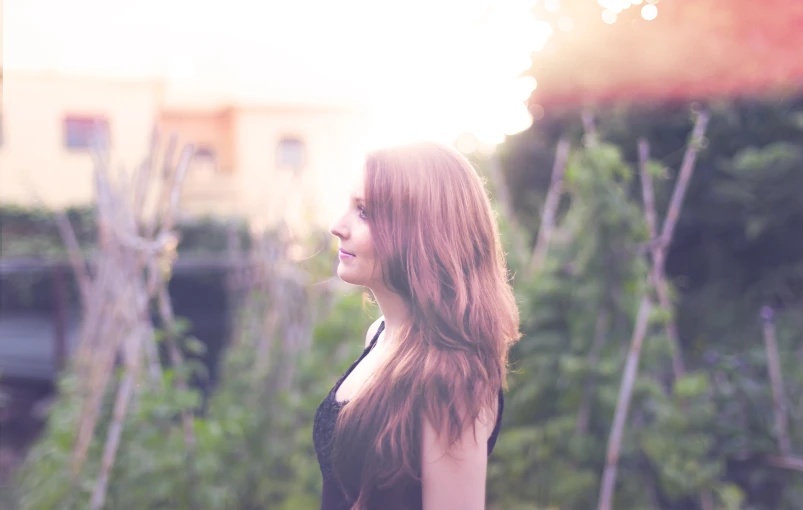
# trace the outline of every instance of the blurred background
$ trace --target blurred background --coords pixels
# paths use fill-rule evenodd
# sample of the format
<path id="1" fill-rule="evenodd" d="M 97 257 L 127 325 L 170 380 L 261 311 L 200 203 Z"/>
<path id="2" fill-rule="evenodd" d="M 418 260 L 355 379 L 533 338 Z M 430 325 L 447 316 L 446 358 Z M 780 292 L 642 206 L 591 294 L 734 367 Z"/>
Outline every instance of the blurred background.
<path id="1" fill-rule="evenodd" d="M 425 138 L 451 144 L 468 156 L 483 175 L 501 225 L 524 335 L 513 351 L 502 434 L 488 465 L 489 510 L 799 510 L 803 503 L 803 2 L 768 0 L 467 0 L 232 2 L 81 0 L 0 0 L 0 459 L 0 509 L 318 509 L 321 478 L 311 439 L 314 412 L 334 382 L 360 353 L 366 328 L 379 314 L 362 292 L 336 279 L 336 244 L 327 232 L 368 149 Z"/>

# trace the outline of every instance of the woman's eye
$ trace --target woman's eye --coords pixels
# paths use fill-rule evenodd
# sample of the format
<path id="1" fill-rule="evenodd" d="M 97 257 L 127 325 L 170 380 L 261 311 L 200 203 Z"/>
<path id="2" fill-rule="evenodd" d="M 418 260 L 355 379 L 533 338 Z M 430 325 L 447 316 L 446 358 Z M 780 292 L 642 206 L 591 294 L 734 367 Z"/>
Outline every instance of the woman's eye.
<path id="1" fill-rule="evenodd" d="M 360 218 L 365 219 L 367 219 L 367 213 L 364 206 L 360 205 L 358 208 Z"/>

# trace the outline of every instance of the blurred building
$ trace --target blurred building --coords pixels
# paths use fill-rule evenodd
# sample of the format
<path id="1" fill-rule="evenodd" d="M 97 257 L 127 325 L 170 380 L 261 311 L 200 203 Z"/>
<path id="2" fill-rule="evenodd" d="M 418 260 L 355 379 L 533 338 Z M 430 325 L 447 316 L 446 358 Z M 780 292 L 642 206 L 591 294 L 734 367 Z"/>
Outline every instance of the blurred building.
<path id="1" fill-rule="evenodd" d="M 115 171 L 119 166 L 130 172 L 147 157 L 154 127 L 158 127 L 161 138 L 159 151 L 162 155 L 170 137 L 177 139 L 176 159 L 183 144 L 192 144 L 196 150 L 182 193 L 182 213 L 192 216 L 240 216 L 264 225 L 284 216 L 295 225 L 327 225 L 340 202 L 337 190 L 344 191 L 349 182 L 345 176 L 359 166 L 359 118 L 349 110 L 330 106 L 300 105 L 229 105 L 212 108 L 172 108 L 164 103 L 163 86 L 154 81 L 120 81 L 49 74 L 14 74 L 5 78 L 4 140 L 0 150 L 0 204 L 32 205 L 40 203 L 50 207 L 81 206 L 93 201 L 93 143 L 99 138 L 110 146 Z"/>
<path id="2" fill-rule="evenodd" d="M 359 118 L 351 111 L 330 106 L 292 105 L 271 105 L 228 106 L 212 110 L 165 109 L 160 116 L 160 129 L 163 133 L 175 135 L 180 145 L 189 142 L 195 146 L 195 156 L 182 193 L 183 212 L 191 215 L 242 216 L 258 223 L 269 223 L 281 216 L 299 227 L 307 224 L 323 226 L 330 222 L 336 207 L 340 206 L 339 195 L 349 184 L 347 177 L 359 164 Z"/>

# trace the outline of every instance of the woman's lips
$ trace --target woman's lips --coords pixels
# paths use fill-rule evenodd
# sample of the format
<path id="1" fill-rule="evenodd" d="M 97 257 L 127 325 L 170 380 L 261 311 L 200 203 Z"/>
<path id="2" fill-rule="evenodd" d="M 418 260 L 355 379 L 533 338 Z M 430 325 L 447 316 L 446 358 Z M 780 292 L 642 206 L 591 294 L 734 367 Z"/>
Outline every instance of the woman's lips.
<path id="1" fill-rule="evenodd" d="M 339 258 L 342 259 L 352 259 L 356 257 L 357 256 L 352 253 L 348 252 L 340 248 L 339 253 Z"/>

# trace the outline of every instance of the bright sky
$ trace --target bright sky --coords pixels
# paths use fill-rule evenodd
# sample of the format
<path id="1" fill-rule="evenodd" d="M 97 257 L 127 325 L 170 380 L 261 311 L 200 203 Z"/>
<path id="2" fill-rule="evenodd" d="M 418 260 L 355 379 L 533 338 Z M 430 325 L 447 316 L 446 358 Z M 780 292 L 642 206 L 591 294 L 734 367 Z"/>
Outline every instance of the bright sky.
<path id="1" fill-rule="evenodd" d="M 553 30 L 548 24 L 535 20 L 530 11 L 536 0 L 230 0 L 226 3 L 200 0 L 4 0 L 4 63 L 7 74 L 19 69 L 54 69 L 70 73 L 139 77 L 158 76 L 167 78 L 171 103 L 274 102 L 348 103 L 372 108 L 392 125 L 393 137 L 435 138 L 448 141 L 466 130 L 491 143 L 528 127 L 531 122 L 523 103 L 535 86 L 534 80 L 518 76 L 530 67 L 529 56 L 542 47 Z"/>

